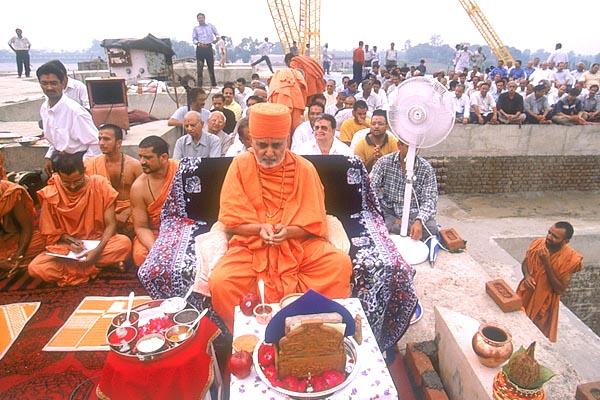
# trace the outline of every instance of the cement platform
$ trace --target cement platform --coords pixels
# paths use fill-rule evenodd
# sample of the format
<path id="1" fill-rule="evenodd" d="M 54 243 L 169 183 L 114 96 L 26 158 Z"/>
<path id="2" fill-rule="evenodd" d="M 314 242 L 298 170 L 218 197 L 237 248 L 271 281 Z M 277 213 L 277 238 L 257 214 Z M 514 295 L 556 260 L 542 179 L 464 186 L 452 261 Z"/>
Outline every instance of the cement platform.
<path id="1" fill-rule="evenodd" d="M 32 146 L 22 146 L 16 143 L 1 146 L 0 151 L 4 153 L 5 157 L 5 166 L 8 171 L 16 171 L 42 169 L 45 155 L 48 148 L 48 142 L 41 139 L 38 143 Z M 131 127 L 124 140 L 122 148 L 124 153 L 138 159 L 138 144 L 144 138 L 151 135 L 161 136 L 169 145 L 171 155 L 173 150 L 175 142 L 180 136 L 180 128 L 167 126 L 167 121 L 161 120 Z M 43 133 L 36 122 L 0 122 L 0 131 L 9 131 L 24 136 L 38 135 Z"/>

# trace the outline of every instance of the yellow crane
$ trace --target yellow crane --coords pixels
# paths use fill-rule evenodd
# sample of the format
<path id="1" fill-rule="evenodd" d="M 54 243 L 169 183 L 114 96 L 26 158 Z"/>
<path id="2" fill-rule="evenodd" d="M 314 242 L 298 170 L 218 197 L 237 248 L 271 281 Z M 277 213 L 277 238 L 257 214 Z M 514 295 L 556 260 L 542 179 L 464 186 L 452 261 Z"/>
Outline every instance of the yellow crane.
<path id="1" fill-rule="evenodd" d="M 478 5 L 474 0 L 459 0 L 459 1 L 481 34 L 496 57 L 496 58 L 505 62 L 514 60 L 508 48 L 503 43 Z"/>
<path id="2" fill-rule="evenodd" d="M 299 19 L 297 23 L 289 0 L 266 0 L 281 44 L 285 52 L 288 53 L 294 40 L 297 44 L 299 54 L 308 54 L 319 62 L 321 58 L 320 33 L 320 24 L 321 0 L 300 0 Z M 309 49 L 305 46 L 309 44 Z"/>

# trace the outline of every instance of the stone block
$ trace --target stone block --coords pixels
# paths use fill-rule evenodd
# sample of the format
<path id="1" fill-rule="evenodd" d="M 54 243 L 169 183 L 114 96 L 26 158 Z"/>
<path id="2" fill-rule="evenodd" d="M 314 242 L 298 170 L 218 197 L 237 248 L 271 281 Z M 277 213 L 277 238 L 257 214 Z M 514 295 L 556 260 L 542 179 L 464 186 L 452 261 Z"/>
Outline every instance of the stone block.
<path id="1" fill-rule="evenodd" d="M 600 399 L 600 381 L 594 382 L 578 385 L 576 391 L 575 400 L 596 400 Z"/>
<path id="2" fill-rule="evenodd" d="M 517 311 L 521 308 L 522 304 L 521 298 L 513 291 L 503 279 L 498 279 L 486 282 L 486 291 L 487 293 L 501 309 L 504 312 L 510 312 Z"/>

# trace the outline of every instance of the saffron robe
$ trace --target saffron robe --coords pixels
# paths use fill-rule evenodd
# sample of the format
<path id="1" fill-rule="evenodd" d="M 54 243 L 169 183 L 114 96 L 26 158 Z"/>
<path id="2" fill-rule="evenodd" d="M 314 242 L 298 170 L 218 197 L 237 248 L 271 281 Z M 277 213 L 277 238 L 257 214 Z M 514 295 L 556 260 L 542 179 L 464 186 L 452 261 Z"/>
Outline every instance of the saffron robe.
<path id="1" fill-rule="evenodd" d="M 133 223 L 131 213 L 131 204 L 129 199 L 121 200 L 117 199 L 115 205 L 115 212 L 118 224 L 118 231 L 124 233 L 133 231 Z M 106 168 L 105 155 L 103 154 L 84 160 L 85 166 L 86 174 L 91 175 L 99 175 L 105 177 L 110 181 L 110 177 Z"/>
<path id="2" fill-rule="evenodd" d="M 63 233 L 81 240 L 100 240 L 105 230 L 104 211 L 114 205 L 118 193 L 112 187 L 106 178 L 97 175 L 89 176 L 87 184 L 77 192 L 72 192 L 65 188 L 58 174 L 54 174 L 48 182 L 47 186 L 37 192 L 41 203 L 41 210 L 39 227 L 41 234 L 46 238 L 46 245 L 56 244 Z M 45 281 L 54 281 L 60 286 L 69 286 L 82 284 L 94 277 L 100 272 L 100 268 L 119 264 L 127 259 L 131 252 L 131 240 L 124 235 L 116 234 L 109 240 L 95 264 L 86 265 L 80 261 L 54 257 L 41 253 L 32 260 L 28 267 L 29 274 Z"/>
<path id="3" fill-rule="evenodd" d="M 0 180 L 0 244 L 0 262 L 14 255 L 19 248 L 20 228 L 11 213 L 17 203 L 23 204 L 27 212 L 34 221 L 35 217 L 35 212 L 32 199 L 25 188 L 15 183 L 4 180 Z M 45 245 L 43 238 L 34 226 L 31 239 L 28 247 L 24 255 L 23 262 L 27 263 L 44 249 Z"/>
<path id="4" fill-rule="evenodd" d="M 314 95 L 323 93 L 325 89 L 324 71 L 321 65 L 309 56 L 299 55 L 293 57 L 290 61 L 290 67 L 294 69 L 300 70 L 303 74 L 306 85 L 306 100 L 308 105 L 309 98 Z"/>
<path id="5" fill-rule="evenodd" d="M 554 343 L 557 338 L 557 332 L 560 297 L 558 293 L 554 292 L 548 279 L 543 264 L 537 252 L 545 246 L 545 238 L 540 238 L 533 241 L 526 253 L 525 259 L 529 274 L 533 277 L 537 285 L 533 291 L 526 286 L 523 279 L 517 287 L 517 294 L 522 298 L 523 306 L 528 316 L 543 333 Z M 566 244 L 558 251 L 550 254 L 549 260 L 559 280 L 563 280 L 570 275 L 581 270 L 582 266 L 582 256 Z"/>
<path id="6" fill-rule="evenodd" d="M 292 119 L 290 134 L 293 133 L 296 128 L 302 121 L 303 114 L 306 107 L 307 85 L 305 80 L 300 71 L 290 68 L 283 68 L 276 71 L 269 83 L 269 91 L 268 102 L 282 104 L 288 107 L 290 111 Z"/>
<path id="7" fill-rule="evenodd" d="M 284 161 L 276 167 L 268 169 L 258 165 L 252 152 L 245 153 L 236 157 L 230 165 L 221 190 L 219 220 L 227 228 L 232 228 L 245 224 L 267 223 L 301 227 L 311 235 L 306 238 L 286 240 L 279 245 L 267 246 L 258 235 L 250 236 L 233 235 L 229 242 L 229 249 L 212 271 L 209 281 L 213 307 L 231 331 L 233 326 L 234 309 L 243 294 L 257 291 L 257 282 L 260 277 L 265 281 L 265 302 L 270 303 L 277 302 L 286 295 L 313 289 L 330 298 L 344 298 L 350 295 L 351 261 L 347 255 L 336 249 L 326 240 L 327 228 L 325 217 L 324 190 L 315 168 L 309 161 L 286 150 Z M 282 205 L 282 209 L 268 221 L 267 214 L 272 215 Z M 285 180 L 283 172 L 285 164 Z"/>
<path id="8" fill-rule="evenodd" d="M 160 225 L 160 217 L 163 205 L 166 200 L 170 190 L 171 185 L 179 164 L 176 160 L 169 160 L 169 163 L 166 176 L 160 192 L 153 202 L 149 203 L 146 210 L 147 211 L 149 223 L 155 238 L 158 236 Z M 136 237 L 133 242 L 133 261 L 135 265 L 139 267 L 145 260 L 150 249 L 146 248 Z"/>

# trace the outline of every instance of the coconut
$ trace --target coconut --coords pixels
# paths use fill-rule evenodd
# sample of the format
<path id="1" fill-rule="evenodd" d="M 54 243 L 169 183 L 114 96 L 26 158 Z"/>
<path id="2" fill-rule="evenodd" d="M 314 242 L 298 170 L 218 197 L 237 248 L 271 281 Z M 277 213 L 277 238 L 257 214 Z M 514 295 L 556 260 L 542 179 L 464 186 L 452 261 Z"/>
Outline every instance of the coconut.
<path id="1" fill-rule="evenodd" d="M 510 380 L 520 387 L 527 388 L 531 387 L 535 383 L 537 382 L 540 376 L 540 366 L 534 357 L 535 346 L 536 342 L 532 342 L 526 351 L 522 352 L 511 358 L 507 367 L 507 372 Z"/>

